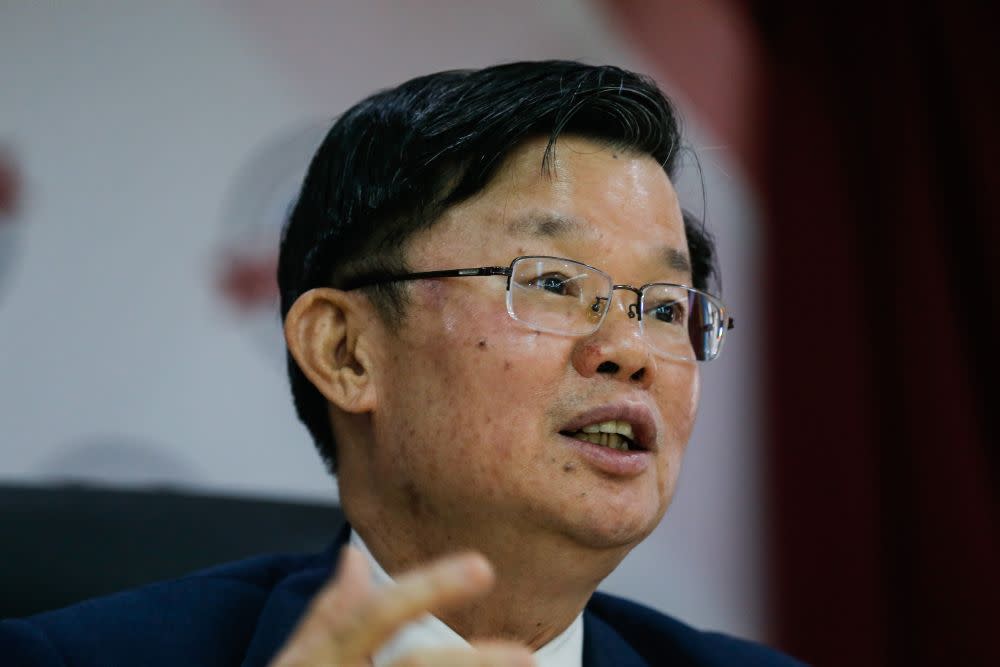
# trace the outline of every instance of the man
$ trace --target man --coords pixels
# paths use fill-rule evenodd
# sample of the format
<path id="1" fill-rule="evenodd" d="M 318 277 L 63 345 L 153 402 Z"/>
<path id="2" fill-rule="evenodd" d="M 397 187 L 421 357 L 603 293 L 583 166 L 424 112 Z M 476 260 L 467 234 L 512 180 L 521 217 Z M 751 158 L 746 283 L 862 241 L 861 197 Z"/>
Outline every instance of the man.
<path id="1" fill-rule="evenodd" d="M 652 83 L 623 69 L 544 61 L 427 76 L 373 96 L 348 111 L 332 128 L 312 162 L 282 242 L 278 275 L 295 406 L 339 483 L 342 505 L 350 526 L 329 553 L 306 559 L 257 559 L 8 625 L 0 643 L 29 664 L 165 664 L 324 665 L 515 665 L 570 666 L 795 664 L 783 656 L 746 642 L 694 630 L 649 609 L 594 592 L 598 585 L 659 522 L 671 500 L 696 413 L 700 363 L 716 357 L 730 322 L 720 301 L 706 292 L 713 272 L 712 244 L 696 222 L 683 214 L 672 184 L 681 143 L 672 107 Z"/>

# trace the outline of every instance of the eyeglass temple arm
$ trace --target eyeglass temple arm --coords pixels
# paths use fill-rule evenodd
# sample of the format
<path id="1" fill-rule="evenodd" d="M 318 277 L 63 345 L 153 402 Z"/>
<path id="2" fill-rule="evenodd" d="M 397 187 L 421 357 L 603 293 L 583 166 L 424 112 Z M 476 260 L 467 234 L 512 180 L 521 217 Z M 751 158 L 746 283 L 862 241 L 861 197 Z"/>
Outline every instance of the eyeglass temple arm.
<path id="1" fill-rule="evenodd" d="M 454 277 L 483 276 L 501 275 L 509 276 L 512 270 L 508 267 L 488 266 L 490 267 L 463 268 L 457 269 L 428 271 L 405 274 L 399 276 L 395 276 L 394 280 L 403 280 L 429 278 Z"/>
<path id="2" fill-rule="evenodd" d="M 511 275 L 510 267 L 489 266 L 485 267 L 465 268 L 408 273 L 395 275 L 377 275 L 358 278 L 347 285 L 343 289 L 350 290 L 394 282 L 434 278 L 502 275 L 507 276 Z"/>

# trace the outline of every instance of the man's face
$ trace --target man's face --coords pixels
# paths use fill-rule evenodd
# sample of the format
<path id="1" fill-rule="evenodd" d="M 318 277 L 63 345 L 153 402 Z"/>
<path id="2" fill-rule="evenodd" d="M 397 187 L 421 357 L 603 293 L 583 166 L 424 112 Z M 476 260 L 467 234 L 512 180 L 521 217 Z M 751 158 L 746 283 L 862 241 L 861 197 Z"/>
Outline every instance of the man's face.
<path id="1" fill-rule="evenodd" d="M 378 404 L 371 417 L 375 440 L 367 455 L 370 481 L 385 489 L 385 518 L 405 516 L 416 525 L 434 526 L 440 537 L 459 547 L 517 533 L 523 545 L 539 535 L 591 548 L 628 550 L 654 529 L 670 502 L 696 412 L 699 378 L 695 364 L 656 356 L 643 341 L 637 321 L 625 313 L 635 294 L 617 289 L 601 329 L 585 337 L 539 332 L 507 315 L 504 278 L 495 276 L 420 280 L 408 283 L 409 303 L 399 332 L 387 335 L 374 372 Z M 554 173 L 540 169 L 545 140 L 532 140 L 515 151 L 485 191 L 447 212 L 439 223 L 414 237 L 407 248 L 408 264 L 415 271 L 509 264 L 518 255 L 548 255 L 577 260 L 604 270 L 618 283 L 692 282 L 689 272 L 668 261 L 671 251 L 688 252 L 676 191 L 653 158 L 625 153 L 579 137 L 562 137 L 557 147 Z M 570 437 L 567 430 L 595 410 L 609 410 L 621 420 L 649 422 L 648 451 L 622 453 Z"/>

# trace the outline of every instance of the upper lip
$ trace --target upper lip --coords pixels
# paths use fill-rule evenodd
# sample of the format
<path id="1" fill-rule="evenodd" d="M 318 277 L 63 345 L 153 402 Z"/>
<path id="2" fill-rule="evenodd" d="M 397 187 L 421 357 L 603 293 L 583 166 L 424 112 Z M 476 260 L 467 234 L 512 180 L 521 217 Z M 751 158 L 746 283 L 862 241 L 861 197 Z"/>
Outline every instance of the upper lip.
<path id="1" fill-rule="evenodd" d="M 646 405 L 631 403 L 620 403 L 597 407 L 583 412 L 576 416 L 560 429 L 560 433 L 575 432 L 588 425 L 613 420 L 631 423 L 635 439 L 635 443 L 641 450 L 656 451 L 657 433 L 656 423 L 652 412 Z"/>

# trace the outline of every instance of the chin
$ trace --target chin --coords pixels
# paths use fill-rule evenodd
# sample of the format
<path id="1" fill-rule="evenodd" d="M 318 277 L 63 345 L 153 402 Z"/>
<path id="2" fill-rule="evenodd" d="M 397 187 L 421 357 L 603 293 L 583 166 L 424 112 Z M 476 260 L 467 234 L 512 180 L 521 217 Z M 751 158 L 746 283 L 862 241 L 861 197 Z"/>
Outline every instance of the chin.
<path id="1" fill-rule="evenodd" d="M 664 513 L 665 507 L 661 509 L 637 504 L 630 507 L 623 507 L 609 505 L 590 512 L 572 525 L 568 531 L 572 539 L 579 544 L 591 549 L 612 550 L 622 550 L 621 558 L 653 532 L 659 523 Z"/>

